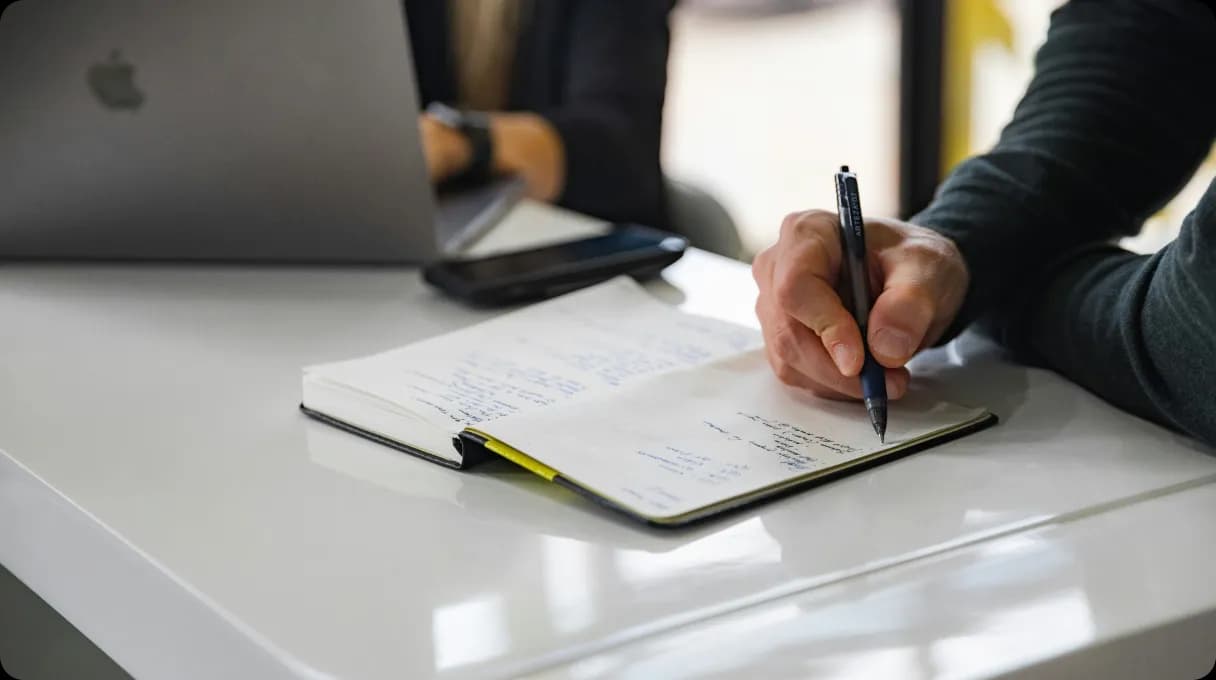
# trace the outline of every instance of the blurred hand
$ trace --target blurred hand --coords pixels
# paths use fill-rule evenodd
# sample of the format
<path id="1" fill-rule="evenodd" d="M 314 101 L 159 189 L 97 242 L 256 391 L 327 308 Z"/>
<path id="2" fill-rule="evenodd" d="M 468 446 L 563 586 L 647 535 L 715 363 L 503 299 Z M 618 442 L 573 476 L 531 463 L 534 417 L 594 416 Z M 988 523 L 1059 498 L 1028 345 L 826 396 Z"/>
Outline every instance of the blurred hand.
<path id="1" fill-rule="evenodd" d="M 419 120 L 420 137 L 431 181 L 437 183 L 456 175 L 472 161 L 472 149 L 467 139 L 459 132 L 442 124 L 431 115 L 422 113 Z"/>
<path id="2" fill-rule="evenodd" d="M 807 389 L 824 398 L 861 399 L 858 375 L 865 359 L 860 330 L 836 291 L 842 256 L 838 217 L 824 210 L 790 214 L 782 224 L 779 241 L 756 257 L 752 271 L 760 289 L 756 310 L 763 331 L 768 359 L 778 377 L 785 383 Z M 888 397 L 899 399 L 907 390 L 909 375 L 904 366 L 917 351 L 934 343 L 956 317 L 970 283 L 969 271 L 953 241 L 933 231 L 898 220 L 866 219 L 866 240 L 871 291 L 879 291 L 868 320 L 868 342 L 875 359 L 886 368 Z"/>

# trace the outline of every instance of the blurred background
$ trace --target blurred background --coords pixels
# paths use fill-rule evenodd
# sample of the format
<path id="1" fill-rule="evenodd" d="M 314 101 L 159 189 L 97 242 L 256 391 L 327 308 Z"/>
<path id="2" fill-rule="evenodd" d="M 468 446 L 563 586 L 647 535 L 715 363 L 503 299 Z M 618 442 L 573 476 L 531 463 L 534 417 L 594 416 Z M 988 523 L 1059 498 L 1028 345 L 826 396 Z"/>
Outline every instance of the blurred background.
<path id="1" fill-rule="evenodd" d="M 834 207 L 831 172 L 847 163 L 861 176 L 866 214 L 905 215 L 923 205 L 936 181 L 958 161 L 993 144 L 1031 77 L 1033 54 L 1045 36 L 1051 12 L 1061 0 L 682 0 L 672 19 L 673 40 L 666 117 L 664 161 L 667 174 L 710 190 L 734 218 L 747 252 L 754 253 L 774 240 L 783 215 L 796 209 Z M 1181 221 L 1216 174 L 1214 157 L 1178 197 L 1125 246 L 1149 253 L 1172 239 Z"/>

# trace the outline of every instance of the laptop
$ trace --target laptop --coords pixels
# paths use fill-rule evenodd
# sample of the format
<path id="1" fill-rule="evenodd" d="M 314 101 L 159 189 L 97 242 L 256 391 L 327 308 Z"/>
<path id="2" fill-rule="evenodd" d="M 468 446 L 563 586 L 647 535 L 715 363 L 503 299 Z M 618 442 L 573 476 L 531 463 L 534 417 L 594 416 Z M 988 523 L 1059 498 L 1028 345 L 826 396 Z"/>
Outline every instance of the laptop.
<path id="1" fill-rule="evenodd" d="M 79 259 L 417 263 L 457 252 L 493 226 L 522 193 L 522 182 L 508 179 L 438 201 L 426 173 L 417 124 L 419 107 L 403 7 L 399 0 L 25 0 L 0 2 L 0 259 Z"/>

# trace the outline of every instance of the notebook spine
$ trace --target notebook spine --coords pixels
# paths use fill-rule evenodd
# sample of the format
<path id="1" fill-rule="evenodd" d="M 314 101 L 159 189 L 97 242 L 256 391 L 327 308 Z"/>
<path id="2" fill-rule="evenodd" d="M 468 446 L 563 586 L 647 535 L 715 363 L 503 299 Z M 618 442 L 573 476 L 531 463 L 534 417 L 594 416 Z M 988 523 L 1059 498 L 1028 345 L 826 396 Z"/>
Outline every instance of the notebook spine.
<path id="1" fill-rule="evenodd" d="M 463 461 L 463 467 L 472 467 L 495 457 L 493 453 L 486 448 L 485 444 L 487 440 L 478 434 L 467 431 L 462 431 L 453 439 L 453 444 L 460 453 Z"/>

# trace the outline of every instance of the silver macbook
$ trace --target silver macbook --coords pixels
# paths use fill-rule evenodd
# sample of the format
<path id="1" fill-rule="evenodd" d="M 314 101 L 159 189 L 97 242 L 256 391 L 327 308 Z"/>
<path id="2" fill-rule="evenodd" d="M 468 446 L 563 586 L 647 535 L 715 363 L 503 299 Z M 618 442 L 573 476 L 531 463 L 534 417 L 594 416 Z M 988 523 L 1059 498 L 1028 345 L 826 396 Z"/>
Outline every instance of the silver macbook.
<path id="1" fill-rule="evenodd" d="M 418 138 L 416 88 L 402 5 L 393 0 L 19 0 L 0 16 L 0 258 L 226 260 L 329 262 L 421 262 L 468 245 L 495 222 L 521 193 L 520 182 L 506 181 L 447 201 L 437 210 Z"/>

